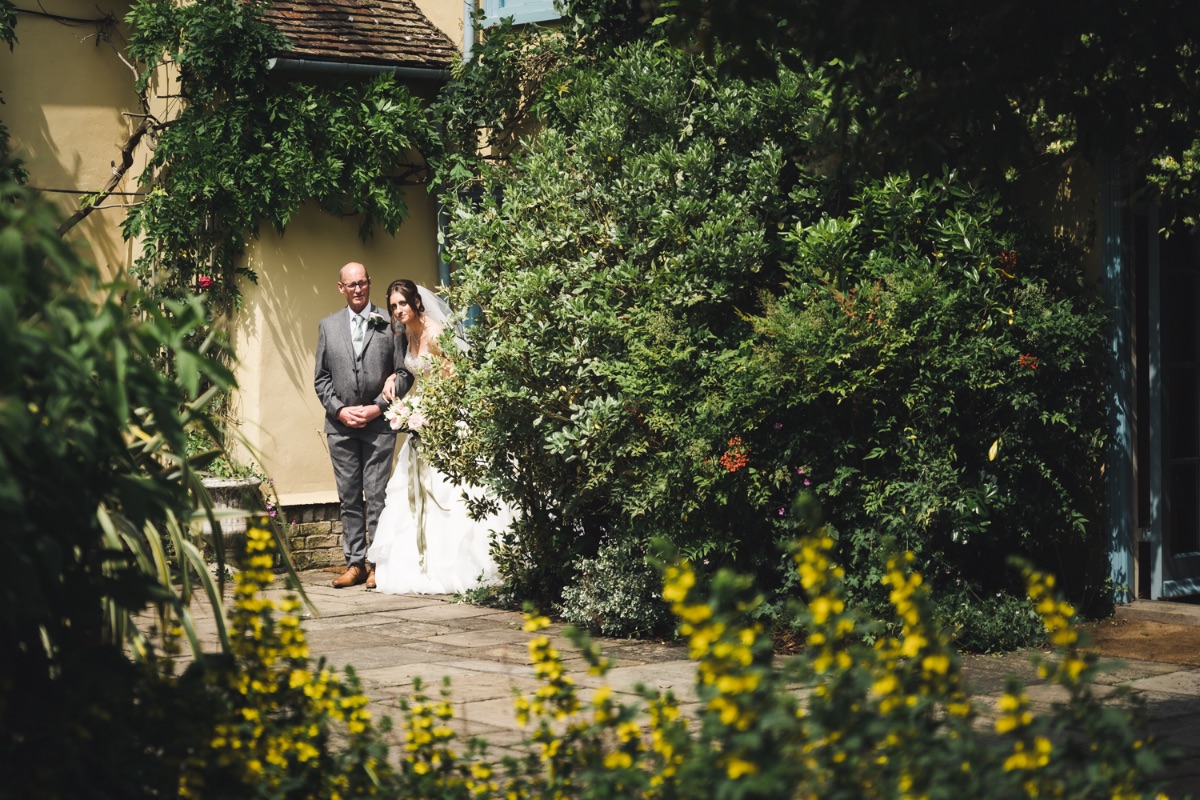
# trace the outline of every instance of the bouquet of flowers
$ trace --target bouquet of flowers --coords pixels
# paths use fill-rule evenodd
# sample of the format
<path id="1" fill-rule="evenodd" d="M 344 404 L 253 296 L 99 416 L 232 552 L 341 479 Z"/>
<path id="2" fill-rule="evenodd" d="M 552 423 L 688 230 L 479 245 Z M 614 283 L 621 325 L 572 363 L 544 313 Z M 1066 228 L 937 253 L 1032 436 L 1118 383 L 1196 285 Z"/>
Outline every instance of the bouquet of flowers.
<path id="1" fill-rule="evenodd" d="M 398 398 L 392 402 L 384 414 L 393 430 L 400 431 L 417 432 L 425 425 L 426 419 L 421 408 L 419 394 Z"/>

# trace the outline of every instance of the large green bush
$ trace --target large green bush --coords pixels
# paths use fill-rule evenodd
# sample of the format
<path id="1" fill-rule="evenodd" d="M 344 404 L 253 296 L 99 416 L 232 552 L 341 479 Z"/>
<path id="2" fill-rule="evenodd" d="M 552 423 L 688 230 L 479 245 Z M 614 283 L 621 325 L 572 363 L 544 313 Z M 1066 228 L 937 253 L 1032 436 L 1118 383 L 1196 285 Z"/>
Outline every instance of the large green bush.
<path id="1" fill-rule="evenodd" d="M 894 179 L 864 186 L 843 212 L 797 223 L 785 233 L 787 280 L 756 318 L 753 345 L 728 363 L 729 390 L 713 403 L 742 438 L 752 464 L 769 468 L 738 473 L 751 509 L 779 501 L 782 486 L 810 486 L 840 529 L 854 587 L 865 588 L 878 580 L 864 555 L 889 535 L 923 558 L 928 574 L 949 590 L 965 582 L 986 592 L 1005 587 L 1005 556 L 1020 552 L 1052 564 L 1077 593 L 1090 587 L 1087 558 L 1099 555 L 1094 524 L 1099 506 L 1102 417 L 1099 343 L 1105 318 L 1084 293 L 1077 263 L 1021 228 L 1012 211 L 947 174 L 935 180 Z"/>
<path id="2" fill-rule="evenodd" d="M 459 305 L 480 308 L 470 351 L 439 391 L 457 416 L 428 431 L 452 474 L 490 483 L 523 513 L 498 550 L 512 592 L 550 605 L 574 578 L 569 565 L 594 556 L 602 541 L 666 534 L 689 557 L 752 572 L 769 587 L 787 587 L 778 547 L 787 525 L 786 499 L 803 486 L 817 491 L 837 529 L 852 592 L 861 599 L 879 585 L 871 555 L 892 535 L 921 558 L 932 581 L 970 594 L 1010 589 L 1002 555 L 1020 553 L 1051 561 L 1082 589 L 1071 568 L 1096 550 L 1088 522 L 1097 518 L 1095 458 L 1101 444 L 1096 347 L 1102 320 L 1081 286 L 1077 260 L 1033 235 L 1011 205 L 953 173 L 859 180 L 828 145 L 822 109 L 828 97 L 820 76 L 781 71 L 779 80 L 747 84 L 653 39 L 589 50 L 569 33 L 541 50 L 554 56 L 538 84 L 544 129 L 503 167 L 481 169 L 480 186 L 453 199 L 450 243 Z M 487 70 L 488 51 L 472 69 Z"/>

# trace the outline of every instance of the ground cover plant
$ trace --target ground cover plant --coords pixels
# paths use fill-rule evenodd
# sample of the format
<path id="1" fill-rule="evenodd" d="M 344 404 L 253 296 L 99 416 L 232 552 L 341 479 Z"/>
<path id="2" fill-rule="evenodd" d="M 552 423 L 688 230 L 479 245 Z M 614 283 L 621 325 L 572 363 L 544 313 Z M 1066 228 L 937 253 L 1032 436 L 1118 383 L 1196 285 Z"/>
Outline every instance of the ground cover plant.
<path id="1" fill-rule="evenodd" d="M 930 175 L 869 176 L 842 162 L 825 115 L 830 90 L 823 73 L 780 70 L 771 80 L 745 81 L 665 44 L 653 31 L 569 15 L 573 22 L 560 32 L 497 31 L 468 70 L 447 141 L 469 141 L 487 121 L 506 134 L 536 113 L 542 126 L 502 161 L 455 164 L 472 175 L 449 200 L 456 305 L 480 311 L 468 332 L 472 346 L 439 389 L 447 413 L 426 432 L 445 469 L 457 477 L 491 485 L 523 515 L 497 549 L 510 597 L 532 599 L 583 625 L 605 618 L 610 633 L 652 630 L 662 611 L 647 586 L 646 542 L 663 534 L 703 570 L 729 564 L 754 577 L 770 598 L 761 613 L 781 615 L 795 584 L 778 553 L 791 534 L 788 501 L 798 489 L 815 492 L 829 516 L 853 601 L 881 607 L 879 556 L 890 536 L 915 553 L 966 644 L 981 650 L 1036 638 L 1036 618 L 1010 572 L 996 566 L 1021 553 L 1058 572 L 1075 598 L 1099 597 L 1099 473 L 1095 468 L 1103 441 L 1098 350 L 1104 318 L 1081 280 L 1078 257 L 1036 233 L 1003 187 L 980 185 L 949 168 Z M 473 106 L 467 88 L 487 85 L 488 66 L 509 75 L 517 51 L 541 67 L 508 79 L 524 89 L 508 107 L 492 92 Z M 639 619 L 614 619 L 602 601 L 635 594 Z M 1001 632 L 978 610 L 989 604 L 1020 622 Z"/>

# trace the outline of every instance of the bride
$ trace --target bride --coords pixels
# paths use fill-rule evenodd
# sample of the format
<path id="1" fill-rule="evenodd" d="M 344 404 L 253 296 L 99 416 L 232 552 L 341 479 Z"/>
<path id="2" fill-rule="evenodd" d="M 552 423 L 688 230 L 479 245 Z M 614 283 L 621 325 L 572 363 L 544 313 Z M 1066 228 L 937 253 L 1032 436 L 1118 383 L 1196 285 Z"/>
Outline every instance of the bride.
<path id="1" fill-rule="evenodd" d="M 513 517 L 504 509 L 478 522 L 470 517 L 464 494 L 483 495 L 479 488 L 456 486 L 430 465 L 423 451 L 418 433 L 401 432 L 402 442 L 395 467 L 386 491 L 386 500 L 367 559 L 375 565 L 376 590 L 387 593 L 456 593 L 499 582 L 497 567 L 490 554 L 490 531 L 505 529 Z M 437 295 L 407 279 L 392 281 L 385 296 L 395 325 L 403 325 L 409 345 L 403 363 L 416 379 L 413 389 L 387 412 L 395 428 L 404 423 L 410 431 L 417 431 L 423 422 L 420 401 L 423 381 L 447 366 L 438 341 L 449 318 L 449 308 Z"/>

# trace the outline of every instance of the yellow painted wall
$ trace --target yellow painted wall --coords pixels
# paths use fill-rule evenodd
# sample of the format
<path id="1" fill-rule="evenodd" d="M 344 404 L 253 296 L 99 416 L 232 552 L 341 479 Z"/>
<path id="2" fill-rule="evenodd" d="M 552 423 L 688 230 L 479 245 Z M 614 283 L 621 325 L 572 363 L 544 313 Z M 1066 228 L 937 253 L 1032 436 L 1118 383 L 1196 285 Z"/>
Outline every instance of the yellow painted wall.
<path id="1" fill-rule="evenodd" d="M 47 191 L 45 196 L 68 215 L 79 207 L 80 193 L 101 190 L 112 173 L 111 163 L 120 160 L 120 147 L 139 120 L 121 114 L 142 110 L 133 87 L 134 73 L 118 56 L 127 35 L 122 23 L 110 28 L 107 39 L 98 36 L 98 25 L 57 21 L 32 11 L 82 19 L 94 19 L 108 13 L 120 21 L 129 10 L 129 3 L 82 0 L 17 0 L 16 45 L 12 51 L 0 47 L 0 117 L 9 129 L 15 153 L 26 162 L 30 186 Z M 133 246 L 123 241 L 119 229 L 127 209 L 116 207 L 94 212 L 70 233 L 68 238 L 82 245 L 84 253 L 111 275 L 125 268 L 132 260 Z M 144 162 L 145 148 L 117 191 L 136 191 L 136 179 Z M 134 201 L 134 197 L 112 197 L 110 204 Z"/>
<path id="2" fill-rule="evenodd" d="M 461 52 L 463 45 L 463 23 L 464 3 L 460 0 L 414 0 L 416 5 L 428 19 L 448 36 Z"/>
<path id="3" fill-rule="evenodd" d="M 323 409 L 312 388 L 318 320 L 346 305 L 336 286 L 340 267 L 351 260 L 365 264 L 372 279 L 371 302 L 384 307 L 386 286 L 395 278 L 409 278 L 432 288 L 438 284 L 435 204 L 422 187 L 409 188 L 407 198 L 411 215 L 394 237 L 379 235 L 365 244 L 358 238 L 356 220 L 339 221 L 311 205 L 298 213 L 281 238 L 269 228 L 252 244 L 247 264 L 259 273 L 259 283 L 245 288 L 245 304 L 235 332 L 235 350 L 240 360 L 236 370 L 240 388 L 233 407 L 235 417 L 242 420 L 241 431 L 261 456 L 263 470 L 273 479 L 283 505 L 336 502 L 336 492 L 325 442 Z"/>

